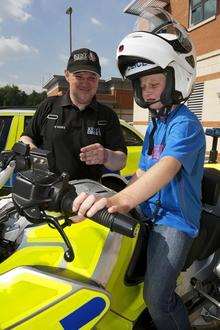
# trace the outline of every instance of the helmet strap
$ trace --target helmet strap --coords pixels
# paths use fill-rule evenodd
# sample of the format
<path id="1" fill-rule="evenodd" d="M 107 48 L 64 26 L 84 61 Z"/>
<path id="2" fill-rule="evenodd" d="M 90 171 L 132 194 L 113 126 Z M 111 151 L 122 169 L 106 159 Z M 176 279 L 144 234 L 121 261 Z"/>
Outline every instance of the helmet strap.
<path id="1" fill-rule="evenodd" d="M 169 107 L 175 104 L 180 104 L 183 100 L 182 93 L 178 91 L 175 90 L 175 78 L 174 69 L 171 67 L 167 67 L 164 71 L 164 72 L 166 79 L 166 86 L 164 90 L 161 95 L 161 102 L 164 106 L 168 106 Z"/>
<path id="2" fill-rule="evenodd" d="M 149 135 L 149 142 L 148 151 L 147 153 L 149 156 L 152 155 L 154 147 L 154 134 L 157 128 L 157 124 L 156 119 L 157 118 L 153 117 L 152 118 L 153 127 Z"/>

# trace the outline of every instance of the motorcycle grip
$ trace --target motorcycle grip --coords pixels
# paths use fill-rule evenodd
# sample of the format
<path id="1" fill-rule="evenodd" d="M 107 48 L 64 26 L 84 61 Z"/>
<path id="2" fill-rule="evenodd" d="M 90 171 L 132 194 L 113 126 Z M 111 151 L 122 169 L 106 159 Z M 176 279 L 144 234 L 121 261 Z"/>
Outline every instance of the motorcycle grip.
<path id="1" fill-rule="evenodd" d="M 137 235 L 140 226 L 139 223 L 135 219 L 127 215 L 118 213 L 109 213 L 106 207 L 101 210 L 95 213 L 90 219 L 108 228 L 112 231 L 119 233 L 125 236 L 133 238 Z"/>
<path id="2" fill-rule="evenodd" d="M 139 224 L 135 219 L 127 215 L 118 213 L 109 213 L 106 207 L 94 214 L 90 219 L 108 228 L 112 231 L 119 233 L 125 236 L 130 237 L 132 238 L 136 236 L 139 230 L 140 225 Z M 65 194 L 63 199 L 62 199 L 60 208 L 62 212 L 69 216 L 73 215 L 72 208 L 72 203 L 76 196 L 76 194 L 74 190 L 72 190 Z"/>

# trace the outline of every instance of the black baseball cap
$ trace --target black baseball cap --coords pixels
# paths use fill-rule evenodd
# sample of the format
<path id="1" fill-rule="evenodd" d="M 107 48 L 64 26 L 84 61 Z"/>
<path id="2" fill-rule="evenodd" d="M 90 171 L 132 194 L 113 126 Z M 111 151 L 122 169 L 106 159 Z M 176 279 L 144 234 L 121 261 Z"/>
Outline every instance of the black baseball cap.
<path id="1" fill-rule="evenodd" d="M 93 72 L 101 76 L 101 68 L 98 55 L 93 51 L 86 48 L 82 48 L 80 49 L 74 50 L 71 54 L 67 64 L 67 70 L 70 72 L 75 72 L 86 71 Z"/>

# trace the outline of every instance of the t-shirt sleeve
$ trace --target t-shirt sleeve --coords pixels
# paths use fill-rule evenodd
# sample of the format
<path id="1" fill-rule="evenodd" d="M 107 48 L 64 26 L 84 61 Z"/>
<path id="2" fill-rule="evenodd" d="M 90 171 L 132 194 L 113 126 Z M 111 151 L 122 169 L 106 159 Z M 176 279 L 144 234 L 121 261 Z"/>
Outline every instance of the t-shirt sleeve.
<path id="1" fill-rule="evenodd" d="M 165 156 L 171 156 L 179 160 L 182 165 L 189 174 L 192 173 L 199 151 L 205 147 L 205 139 L 203 129 L 201 125 L 195 121 L 191 120 L 186 120 L 188 121 L 183 121 L 173 124 L 169 131 L 167 135 L 165 147 L 161 155 L 161 158 Z"/>
<path id="2" fill-rule="evenodd" d="M 116 113 L 112 111 L 111 115 L 110 113 L 110 118 L 108 119 L 108 123 L 106 127 L 105 128 L 105 136 L 104 147 L 114 151 L 121 151 L 127 154 L 127 150 L 123 134 L 122 130 L 118 117 Z"/>

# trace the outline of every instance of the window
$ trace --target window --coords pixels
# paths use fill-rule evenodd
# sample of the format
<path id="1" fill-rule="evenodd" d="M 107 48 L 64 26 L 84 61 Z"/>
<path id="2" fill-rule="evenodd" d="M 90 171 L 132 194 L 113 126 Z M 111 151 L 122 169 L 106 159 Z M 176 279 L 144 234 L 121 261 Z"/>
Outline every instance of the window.
<path id="1" fill-rule="evenodd" d="M 211 17 L 216 15 L 217 5 L 217 0 L 191 0 L 191 20 L 190 25 L 192 26 L 197 24 Z"/>
<path id="2" fill-rule="evenodd" d="M 24 121 L 24 131 L 29 124 L 32 118 L 32 116 L 25 116 Z"/>
<path id="3" fill-rule="evenodd" d="M 143 142 L 141 138 L 131 130 L 130 130 L 126 127 L 122 125 L 121 127 L 123 132 L 123 135 L 125 140 L 126 146 L 142 146 Z"/>
<path id="4" fill-rule="evenodd" d="M 0 117 L 0 152 L 5 149 L 6 144 L 8 135 L 10 128 L 12 120 L 12 117 L 10 116 L 4 116 Z"/>

